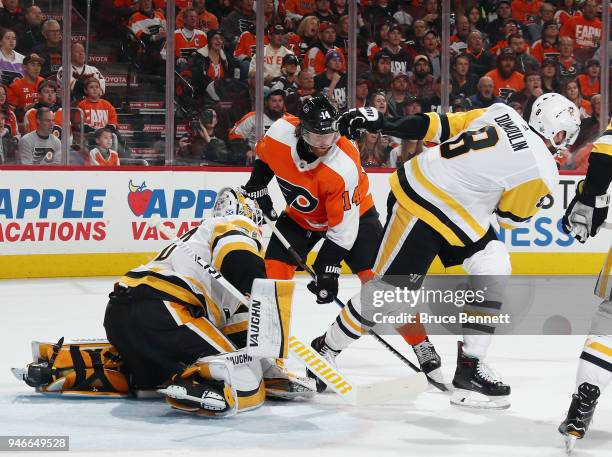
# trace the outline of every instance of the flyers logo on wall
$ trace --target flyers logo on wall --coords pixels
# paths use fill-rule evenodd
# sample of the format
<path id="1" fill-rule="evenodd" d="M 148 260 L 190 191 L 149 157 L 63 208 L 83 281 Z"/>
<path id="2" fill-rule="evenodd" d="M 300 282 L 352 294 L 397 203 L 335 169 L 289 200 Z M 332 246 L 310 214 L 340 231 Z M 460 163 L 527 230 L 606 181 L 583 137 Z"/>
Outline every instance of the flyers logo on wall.
<path id="1" fill-rule="evenodd" d="M 163 219 L 179 219 L 183 221 L 177 225 L 171 220 L 167 220 L 162 223 L 176 232 L 179 237 L 192 228 L 198 225 L 204 214 L 205 210 L 212 209 L 216 198 L 216 192 L 209 189 L 194 190 L 190 189 L 182 189 L 166 190 L 162 188 L 150 188 L 145 181 L 130 179 L 127 186 L 127 203 L 132 214 L 140 220 L 130 222 L 133 240 L 166 240 L 167 238 L 154 227 L 150 226 L 148 219 L 155 215 Z"/>

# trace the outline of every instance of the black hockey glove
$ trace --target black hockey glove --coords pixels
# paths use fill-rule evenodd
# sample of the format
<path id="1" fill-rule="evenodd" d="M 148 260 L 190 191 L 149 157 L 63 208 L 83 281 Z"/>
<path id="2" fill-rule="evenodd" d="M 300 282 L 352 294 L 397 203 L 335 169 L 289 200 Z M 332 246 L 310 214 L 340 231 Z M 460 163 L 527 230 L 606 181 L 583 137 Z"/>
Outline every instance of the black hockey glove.
<path id="1" fill-rule="evenodd" d="M 338 291 L 338 280 L 341 268 L 339 265 L 328 265 L 323 267 L 322 267 L 320 271 L 316 271 L 316 278 L 307 285 L 308 290 L 315 294 L 317 298 L 316 303 L 321 304 L 332 302 L 337 295 Z"/>
<path id="2" fill-rule="evenodd" d="M 565 214 L 562 219 L 563 227 L 566 233 L 573 235 L 580 243 L 584 243 L 589 237 L 597 234 L 607 215 L 611 195 L 605 194 L 598 196 L 588 195 L 583 192 L 584 184 L 584 179 L 577 184 L 576 190 L 576 194 L 566 210 Z"/>
<path id="3" fill-rule="evenodd" d="M 375 133 L 382 129 L 383 125 L 383 119 L 377 110 L 371 107 L 366 107 L 364 108 L 357 108 L 349 110 L 339 116 L 339 117 L 336 121 L 336 128 L 340 134 L 352 140 L 359 138 L 361 130 L 365 129 L 366 130 Z"/>
<path id="4" fill-rule="evenodd" d="M 248 186 L 242 186 L 242 188 L 246 197 L 253 199 L 257 202 L 265 217 L 273 221 L 277 219 L 277 214 L 274 209 L 272 200 L 268 192 L 268 187 L 263 187 L 255 188 Z"/>

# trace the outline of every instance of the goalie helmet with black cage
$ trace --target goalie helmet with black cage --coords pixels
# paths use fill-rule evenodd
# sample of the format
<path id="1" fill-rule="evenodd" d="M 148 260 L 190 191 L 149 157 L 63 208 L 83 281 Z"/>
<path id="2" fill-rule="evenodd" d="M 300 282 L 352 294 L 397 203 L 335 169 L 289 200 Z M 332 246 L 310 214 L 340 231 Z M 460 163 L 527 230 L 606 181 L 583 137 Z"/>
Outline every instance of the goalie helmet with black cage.
<path id="1" fill-rule="evenodd" d="M 556 93 L 549 93 L 539 96 L 534 102 L 529 120 L 529 124 L 533 130 L 549 141 L 552 147 L 557 151 L 565 149 L 575 142 L 580 130 L 580 116 L 579 111 L 575 104 L 565 97 Z M 565 132 L 565 136 L 561 139 L 556 138 L 560 132 Z"/>
<path id="2" fill-rule="evenodd" d="M 226 187 L 220 190 L 217 194 L 217 198 L 213 208 L 213 217 L 221 217 L 235 215 L 242 215 L 252 220 L 258 227 L 264 223 L 263 214 L 256 201 L 247 197 L 242 193 L 241 189 Z"/>
<path id="3" fill-rule="evenodd" d="M 305 101 L 301 108 L 298 116 L 300 120 L 301 132 L 302 137 L 307 144 L 314 148 L 328 149 L 336 143 L 340 137 L 335 125 L 337 117 L 337 111 L 330 101 L 324 96 L 316 96 Z"/>

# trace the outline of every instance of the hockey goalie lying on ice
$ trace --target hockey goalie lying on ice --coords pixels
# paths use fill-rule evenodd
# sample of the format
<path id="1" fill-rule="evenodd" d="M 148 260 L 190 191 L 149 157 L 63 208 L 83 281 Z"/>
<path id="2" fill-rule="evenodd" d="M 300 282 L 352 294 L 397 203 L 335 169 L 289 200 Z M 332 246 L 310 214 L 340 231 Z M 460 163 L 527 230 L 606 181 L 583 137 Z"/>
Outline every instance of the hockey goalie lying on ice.
<path id="1" fill-rule="evenodd" d="M 23 370 L 13 369 L 15 375 L 40 392 L 66 395 L 123 397 L 140 390 L 159 389 L 172 408 L 207 416 L 226 416 L 262 405 L 266 397 L 289 400 L 299 397 L 311 397 L 316 392 L 313 379 L 299 377 L 287 371 L 278 359 L 252 357 L 245 351 L 249 309 L 215 279 L 214 274 L 225 279 L 243 295 L 266 293 L 265 267 L 262 252 L 261 226 L 263 218 L 257 203 L 232 189 L 226 188 L 220 191 L 213 210 L 213 216 L 162 250 L 155 259 L 126 273 L 115 285 L 107 307 L 104 322 L 108 340 L 64 342 L 63 338 L 56 343 L 33 342 L 33 362 Z M 279 308 L 281 338 L 287 339 L 294 283 L 290 281 L 272 281 L 275 294 L 270 298 Z M 214 267 L 212 276 L 196 259 Z"/>

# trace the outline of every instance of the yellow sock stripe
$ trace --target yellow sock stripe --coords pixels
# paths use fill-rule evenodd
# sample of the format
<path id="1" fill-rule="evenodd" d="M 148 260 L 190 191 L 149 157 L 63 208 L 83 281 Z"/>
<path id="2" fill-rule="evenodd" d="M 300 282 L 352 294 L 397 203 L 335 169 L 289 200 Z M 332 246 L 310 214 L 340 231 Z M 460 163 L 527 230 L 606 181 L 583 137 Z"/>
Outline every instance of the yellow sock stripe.
<path id="1" fill-rule="evenodd" d="M 453 246 L 464 246 L 464 244 L 455 233 L 436 216 L 432 213 L 412 200 L 409 196 L 405 194 L 399 182 L 399 179 L 397 173 L 393 173 L 390 179 L 390 183 L 394 194 L 401 206 L 414 215 L 433 228 L 439 233 Z"/>
<path id="2" fill-rule="evenodd" d="M 364 333 L 364 332 L 361 326 L 356 322 L 355 322 L 349 314 L 347 309 L 345 306 L 341 312 L 341 317 L 344 322 L 353 329 L 356 333 L 360 335 Z"/>
<path id="3" fill-rule="evenodd" d="M 418 160 L 411 160 L 412 170 L 418 182 L 430 192 L 443 202 L 455 212 L 482 238 L 486 233 L 486 230 L 472 217 L 464 207 L 449 195 L 426 178 L 423 174 L 418 164 Z"/>
<path id="4" fill-rule="evenodd" d="M 606 356 L 611 357 L 612 357 L 612 348 L 609 347 L 601 343 L 597 342 L 593 342 L 587 345 L 587 347 L 606 355 Z"/>

